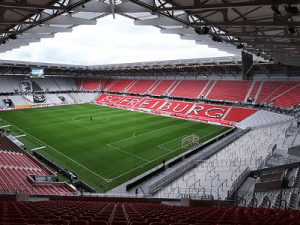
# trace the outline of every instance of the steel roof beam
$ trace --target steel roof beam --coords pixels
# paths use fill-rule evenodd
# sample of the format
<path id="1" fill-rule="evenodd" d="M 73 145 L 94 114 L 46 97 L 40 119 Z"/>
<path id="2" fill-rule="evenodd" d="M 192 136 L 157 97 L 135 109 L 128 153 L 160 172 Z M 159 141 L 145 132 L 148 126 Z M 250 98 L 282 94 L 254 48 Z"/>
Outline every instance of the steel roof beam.
<path id="1" fill-rule="evenodd" d="M 300 22 L 298 21 L 291 21 L 293 22 L 283 21 L 258 22 L 248 21 L 237 21 L 231 22 L 233 21 L 219 22 L 213 22 L 207 21 L 203 23 L 194 22 L 190 23 L 189 22 L 189 26 L 205 26 L 203 25 L 210 26 L 217 26 L 215 27 L 222 26 L 230 26 L 230 28 L 249 27 L 284 27 L 291 26 L 296 27 L 300 26 Z"/>
<path id="2" fill-rule="evenodd" d="M 286 4 L 290 3 L 291 4 L 297 4 L 300 2 L 297 0 L 284 0 L 280 1 L 268 0 L 257 0 L 255 1 L 242 2 L 234 3 L 214 4 L 196 4 L 189 6 L 181 6 L 171 7 L 159 8 L 155 9 L 155 12 L 177 11 L 194 11 L 213 10 L 231 9 L 233 8 L 248 7 L 269 6 Z M 171 0 L 169 3 L 172 4 Z"/>
<path id="3" fill-rule="evenodd" d="M 52 10 L 65 10 L 69 9 L 66 7 L 62 7 L 47 5 L 40 5 L 32 4 L 16 3 L 0 2 L 0 7 L 8 9 L 23 9 L 28 10 L 37 9 L 47 10 L 45 9 Z"/>

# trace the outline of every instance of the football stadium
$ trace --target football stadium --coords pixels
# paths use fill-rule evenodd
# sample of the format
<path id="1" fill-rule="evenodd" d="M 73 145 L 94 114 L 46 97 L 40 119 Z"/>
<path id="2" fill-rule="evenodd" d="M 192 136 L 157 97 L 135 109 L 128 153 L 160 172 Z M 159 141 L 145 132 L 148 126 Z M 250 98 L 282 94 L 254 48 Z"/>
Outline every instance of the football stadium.
<path id="1" fill-rule="evenodd" d="M 163 0 L 23 0 L 9 0 L 0 2 L 0 52 L 4 53 L 37 42 L 44 38 L 53 38 L 56 33 L 71 32 L 74 27 L 82 25 L 95 25 L 102 17 L 119 15 L 132 19 L 138 30 L 140 26 L 153 26 L 163 34 L 179 35 L 181 40 L 194 40 L 196 44 L 205 45 L 227 52 L 232 56 L 98 65 L 90 66 L 27 61 L 0 60 L 0 225 L 13 224 L 175 225 L 211 224 L 216 225 L 300 224 L 300 81 L 299 16 L 300 2 L 289 0 L 282 1 L 266 0 L 241 1 Z"/>

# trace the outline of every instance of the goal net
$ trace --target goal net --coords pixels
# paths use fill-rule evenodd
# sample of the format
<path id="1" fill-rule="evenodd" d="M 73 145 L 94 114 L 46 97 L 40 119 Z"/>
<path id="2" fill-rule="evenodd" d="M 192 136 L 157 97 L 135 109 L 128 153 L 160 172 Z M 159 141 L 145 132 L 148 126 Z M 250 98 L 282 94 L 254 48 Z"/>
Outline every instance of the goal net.
<path id="1" fill-rule="evenodd" d="M 186 149 L 190 149 L 195 147 L 199 145 L 200 143 L 200 138 L 198 136 L 193 134 L 193 135 L 188 136 L 182 139 L 182 147 Z"/>

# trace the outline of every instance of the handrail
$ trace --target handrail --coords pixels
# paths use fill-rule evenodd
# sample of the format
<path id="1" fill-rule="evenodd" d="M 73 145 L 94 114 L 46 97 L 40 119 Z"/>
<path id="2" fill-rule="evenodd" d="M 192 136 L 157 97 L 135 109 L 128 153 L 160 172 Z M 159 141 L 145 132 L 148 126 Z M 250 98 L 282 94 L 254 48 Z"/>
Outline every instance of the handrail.
<path id="1" fill-rule="evenodd" d="M 189 187 L 189 190 L 193 185 L 195 190 L 195 186 L 198 181 L 199 183 L 199 187 L 200 185 L 200 183 L 201 179 L 198 180 Z"/>
<path id="2" fill-rule="evenodd" d="M 212 183 L 215 178 L 218 177 L 218 182 L 220 180 L 219 175 L 218 173 L 213 179 L 212 177 L 211 183 L 211 187 L 213 187 Z"/>
<path id="3" fill-rule="evenodd" d="M 228 186 L 227 179 L 224 181 L 223 181 L 221 185 L 217 188 L 217 192 L 219 196 L 219 189 L 222 185 L 222 192 L 224 189 L 223 188 L 225 181 L 226 183 L 226 188 Z"/>
<path id="4" fill-rule="evenodd" d="M 203 188 L 202 188 L 198 190 L 199 191 L 194 194 L 194 199 L 198 193 L 201 193 L 199 192 L 203 189 L 205 190 L 204 186 Z M 199 181 L 200 181 L 200 180 L 199 179 Z"/>
<path id="5" fill-rule="evenodd" d="M 232 158 L 233 158 L 234 154 L 236 157 L 236 152 L 235 151 L 233 152 L 229 155 L 229 159 Z"/>
<path id="6" fill-rule="evenodd" d="M 179 186 L 177 186 L 177 187 L 173 189 L 168 193 L 168 198 L 169 196 L 172 192 L 174 192 L 174 190 L 178 189 L 178 193 L 179 191 Z"/>
<path id="7" fill-rule="evenodd" d="M 188 185 L 188 181 L 190 178 L 194 177 L 194 181 L 195 179 L 195 173 L 193 176 L 189 177 L 186 181 L 186 187 Z"/>
<path id="8" fill-rule="evenodd" d="M 236 158 L 230 162 L 229 167 L 230 170 L 231 168 L 232 163 L 235 163 L 238 159 L 238 157 Z"/>
<path id="9" fill-rule="evenodd" d="M 239 172 L 240 172 L 240 168 L 242 166 L 239 166 L 238 168 L 237 166 L 237 170 L 236 168 L 231 175 L 231 182 L 232 180 L 233 175 L 239 168 Z"/>
<path id="10" fill-rule="evenodd" d="M 228 192 L 228 199 L 232 198 L 232 196 L 236 191 L 237 189 L 248 175 L 249 175 L 251 170 L 250 169 L 248 166 L 239 176 L 233 183 L 229 191 Z"/>
<path id="11" fill-rule="evenodd" d="M 256 152 L 257 155 L 257 150 L 258 149 L 254 150 L 251 154 L 250 158 L 252 159 L 253 154 Z"/>
<path id="12" fill-rule="evenodd" d="M 214 169 L 214 174 L 216 172 L 215 169 L 215 167 L 209 171 L 205 174 L 205 181 L 207 181 L 206 177 L 208 173 L 209 174 L 210 174 L 211 177 L 211 173 Z"/>

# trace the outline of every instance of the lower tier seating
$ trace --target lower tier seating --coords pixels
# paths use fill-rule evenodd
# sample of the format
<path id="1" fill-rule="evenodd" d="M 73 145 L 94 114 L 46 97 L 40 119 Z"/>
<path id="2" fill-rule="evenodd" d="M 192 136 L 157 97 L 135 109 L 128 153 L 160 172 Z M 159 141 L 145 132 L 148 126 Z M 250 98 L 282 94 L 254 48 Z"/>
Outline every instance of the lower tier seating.
<path id="1" fill-rule="evenodd" d="M 226 120 L 235 122 L 239 122 L 251 115 L 255 113 L 258 110 L 250 109 L 233 107 L 230 109 L 230 113 L 223 119 Z"/>
<path id="2" fill-rule="evenodd" d="M 120 108 L 124 108 L 133 109 L 139 111 L 145 111 L 150 113 L 159 114 L 166 114 L 170 116 L 192 119 L 201 121 L 206 122 L 215 122 L 212 120 L 221 120 L 224 115 L 226 115 L 227 120 L 237 122 L 242 120 L 256 112 L 258 110 L 248 109 L 243 109 L 232 107 L 230 111 L 228 106 L 222 106 L 209 104 L 178 101 L 173 101 L 160 99 L 148 98 L 129 96 L 115 95 L 103 94 L 97 98 L 96 103 L 99 104 L 108 105 Z M 230 122 L 225 122 L 228 124 Z"/>
<path id="3" fill-rule="evenodd" d="M 1 135 L 1 131 L 0 134 L 0 150 L 5 150 L 9 151 L 20 152 L 20 148 L 14 144 L 7 138 L 6 137 Z"/>
<path id="4" fill-rule="evenodd" d="M 0 224 L 65 224 L 88 225 L 92 224 L 111 225 L 186 225 L 190 224 L 221 225 L 256 225 L 260 224 L 269 225 L 296 225 L 300 223 L 300 212 L 292 210 L 267 209 L 263 208 L 250 208 L 234 206 L 218 206 L 214 207 L 210 206 L 195 207 L 177 206 L 150 203 L 146 202 L 110 202 L 108 198 L 105 202 L 97 201 L 70 201 L 72 200 L 56 201 L 24 202 L 10 202 L 6 201 L 0 202 Z"/>
<path id="5" fill-rule="evenodd" d="M 63 184 L 59 184 L 47 183 L 36 185 L 28 180 L 28 175 L 46 175 L 44 176 L 54 175 L 51 171 L 45 170 L 40 166 L 32 159 L 25 154 L 5 151 L 0 151 L 0 193 L 27 193 L 31 195 L 73 195 Z"/>

